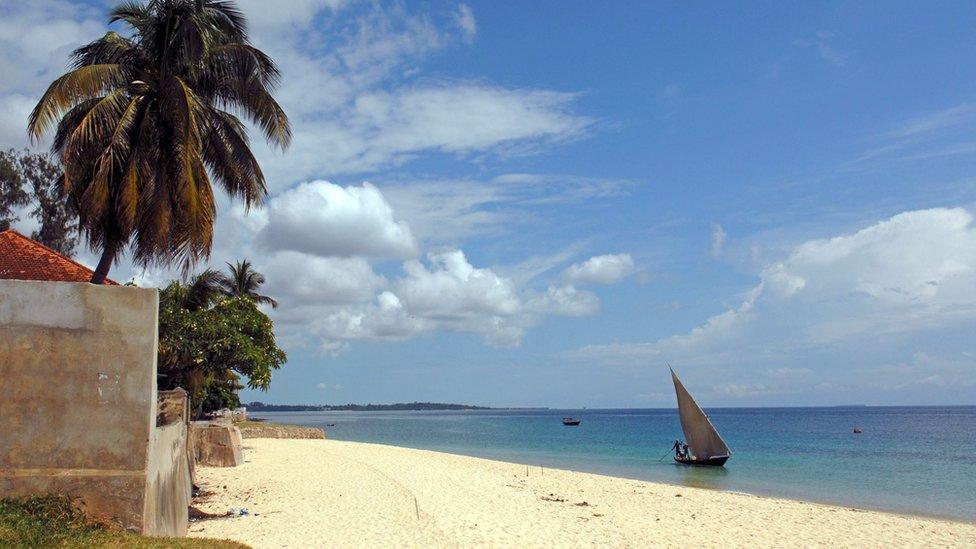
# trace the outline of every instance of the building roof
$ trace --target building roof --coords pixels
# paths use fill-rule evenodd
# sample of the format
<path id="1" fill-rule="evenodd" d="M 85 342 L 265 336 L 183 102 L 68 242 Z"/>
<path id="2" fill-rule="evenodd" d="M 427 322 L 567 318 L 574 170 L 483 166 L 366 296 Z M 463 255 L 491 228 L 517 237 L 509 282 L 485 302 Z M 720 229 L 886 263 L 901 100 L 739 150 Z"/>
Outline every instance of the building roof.
<path id="1" fill-rule="evenodd" d="M 13 230 L 0 231 L 0 279 L 33 280 L 71 282 L 89 282 L 93 273 L 91 269 Z M 105 284 L 118 285 L 113 280 L 105 279 Z"/>

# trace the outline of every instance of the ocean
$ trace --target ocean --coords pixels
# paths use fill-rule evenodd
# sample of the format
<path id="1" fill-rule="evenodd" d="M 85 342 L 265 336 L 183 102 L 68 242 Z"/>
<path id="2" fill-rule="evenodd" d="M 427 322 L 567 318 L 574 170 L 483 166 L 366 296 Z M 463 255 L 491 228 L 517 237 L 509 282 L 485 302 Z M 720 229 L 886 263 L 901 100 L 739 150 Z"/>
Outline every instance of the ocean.
<path id="1" fill-rule="evenodd" d="M 976 522 L 976 406 L 944 407 L 714 408 L 705 410 L 734 453 L 724 469 L 674 465 L 669 450 L 674 439 L 682 437 L 676 409 L 566 410 L 495 410 L 415 412 L 331 412 L 253 413 L 251 417 L 324 428 L 331 439 L 376 443 L 454 453 L 513 462 L 691 486 Z M 560 419 L 569 416 L 583 419 L 579 427 L 562 426 Z M 864 433 L 853 434 L 855 425 Z"/>

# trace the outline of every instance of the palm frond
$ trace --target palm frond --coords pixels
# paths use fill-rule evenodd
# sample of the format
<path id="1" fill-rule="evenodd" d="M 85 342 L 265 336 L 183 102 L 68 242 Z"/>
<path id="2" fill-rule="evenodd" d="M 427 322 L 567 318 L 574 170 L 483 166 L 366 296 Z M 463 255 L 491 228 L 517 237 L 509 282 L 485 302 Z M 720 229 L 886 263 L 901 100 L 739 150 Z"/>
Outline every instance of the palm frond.
<path id="1" fill-rule="evenodd" d="M 135 42 L 111 30 L 101 38 L 77 49 L 71 55 L 73 68 L 80 68 L 85 66 L 105 64 L 116 64 L 133 66 L 145 64 L 144 54 Z"/>
<path id="2" fill-rule="evenodd" d="M 290 144 L 292 134 L 289 120 L 283 110 L 264 86 L 255 79 L 251 79 L 246 81 L 233 83 L 216 91 L 223 105 L 232 110 L 238 111 L 261 129 L 268 141 L 282 149 L 286 149 Z"/>
<path id="3" fill-rule="evenodd" d="M 49 87 L 29 117 L 28 130 L 30 137 L 35 141 L 56 123 L 61 116 L 79 102 L 94 98 L 114 90 L 127 83 L 128 73 L 121 64 L 100 64 L 80 67 L 56 79 Z"/>

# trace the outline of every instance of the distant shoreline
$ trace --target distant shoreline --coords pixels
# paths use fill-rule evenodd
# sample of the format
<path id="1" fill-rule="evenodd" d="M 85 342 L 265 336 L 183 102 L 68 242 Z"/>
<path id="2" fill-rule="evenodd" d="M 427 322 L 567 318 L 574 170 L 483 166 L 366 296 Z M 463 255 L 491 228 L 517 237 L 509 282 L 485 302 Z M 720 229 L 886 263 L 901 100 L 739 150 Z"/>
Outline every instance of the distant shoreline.
<path id="1" fill-rule="evenodd" d="M 537 410 L 579 412 L 632 411 L 649 410 L 676 410 L 676 407 L 632 407 L 604 408 L 600 407 L 566 408 L 539 406 L 506 406 L 500 407 L 442 403 L 416 403 L 319 405 L 293 404 L 268 404 L 260 402 L 252 402 L 243 404 L 249 411 L 258 412 L 338 411 L 435 411 L 468 410 L 512 411 L 525 410 Z M 702 406 L 707 410 L 751 410 L 755 409 L 768 410 L 839 409 L 886 409 L 929 408 L 976 408 L 976 403 L 971 404 L 923 404 L 915 405 L 903 404 L 881 405 L 813 405 L 791 406 Z"/>
<path id="2" fill-rule="evenodd" d="M 354 404 L 332 405 L 289 405 L 267 404 L 260 402 L 252 402 L 245 405 L 249 412 L 289 412 L 312 411 L 435 411 L 458 410 L 489 410 L 494 408 L 461 404 L 421 402 L 385 404 Z"/>

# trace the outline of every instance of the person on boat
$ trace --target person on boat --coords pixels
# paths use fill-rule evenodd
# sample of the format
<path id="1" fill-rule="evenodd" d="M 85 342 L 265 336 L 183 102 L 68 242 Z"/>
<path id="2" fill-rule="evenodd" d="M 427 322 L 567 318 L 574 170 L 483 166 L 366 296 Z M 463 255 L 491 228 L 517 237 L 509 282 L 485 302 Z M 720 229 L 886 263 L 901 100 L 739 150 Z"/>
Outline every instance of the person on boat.
<path id="1" fill-rule="evenodd" d="M 685 454 L 682 451 L 682 442 L 676 439 L 672 448 L 675 452 L 676 458 L 683 458 Z M 687 448 L 686 444 L 684 448 Z"/>
<path id="2" fill-rule="evenodd" d="M 682 457 L 686 458 L 690 458 L 688 445 L 686 443 L 682 443 Z"/>

